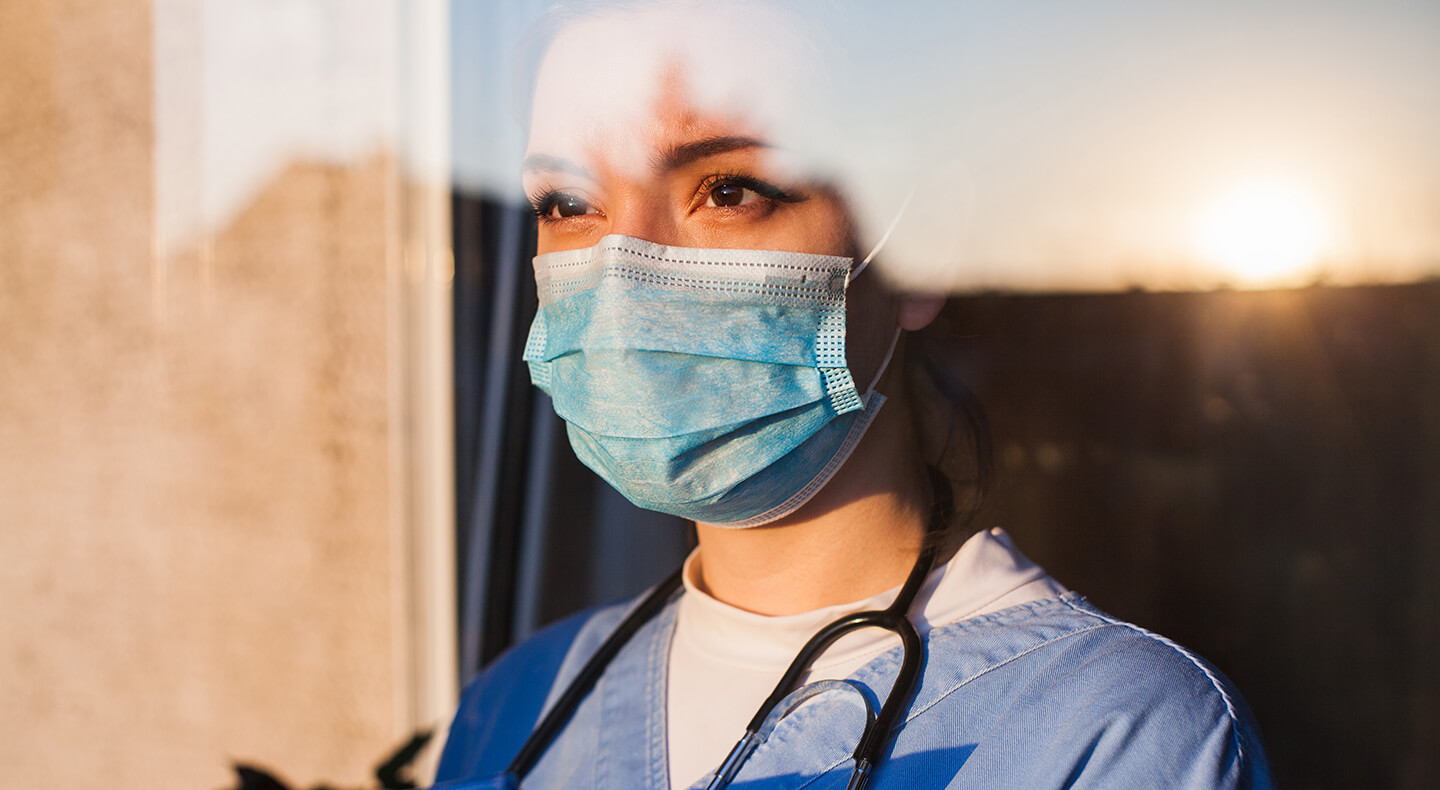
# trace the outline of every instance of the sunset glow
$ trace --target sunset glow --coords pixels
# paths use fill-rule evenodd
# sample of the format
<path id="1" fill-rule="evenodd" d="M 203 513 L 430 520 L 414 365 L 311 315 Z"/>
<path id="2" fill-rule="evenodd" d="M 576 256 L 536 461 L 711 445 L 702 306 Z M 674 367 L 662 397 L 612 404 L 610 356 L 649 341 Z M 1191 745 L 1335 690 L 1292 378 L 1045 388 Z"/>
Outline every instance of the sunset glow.
<path id="1" fill-rule="evenodd" d="M 1286 184 L 1256 182 L 1225 193 L 1204 210 L 1195 225 L 1195 245 L 1200 256 L 1236 279 L 1236 285 L 1259 287 L 1287 284 L 1298 284 L 1312 273 L 1332 236 L 1331 223 L 1316 201 L 1302 189 Z"/>

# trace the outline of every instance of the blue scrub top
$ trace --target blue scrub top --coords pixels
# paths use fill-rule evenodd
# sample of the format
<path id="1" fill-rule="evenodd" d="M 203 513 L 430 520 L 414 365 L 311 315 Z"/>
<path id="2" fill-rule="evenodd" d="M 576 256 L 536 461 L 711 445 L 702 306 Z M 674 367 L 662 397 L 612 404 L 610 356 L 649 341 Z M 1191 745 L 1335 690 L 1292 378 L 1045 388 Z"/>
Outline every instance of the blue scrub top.
<path id="1" fill-rule="evenodd" d="M 920 683 L 893 743 L 867 785 L 873 790 L 917 788 L 1269 788 L 1266 760 L 1252 716 L 1240 695 L 1213 666 L 1169 640 L 1106 615 L 1074 593 L 935 628 L 923 638 L 928 649 Z M 669 646 L 677 612 L 674 600 L 623 649 L 521 786 L 610 790 L 669 790 L 665 693 Z M 623 605 L 578 615 L 547 629 L 500 658 L 466 688 L 441 759 L 435 790 L 466 790 L 505 787 L 496 781 L 540 717 L 625 614 Z M 845 788 L 865 718 L 855 693 L 820 693 L 783 719 L 730 785 L 737 790 Z M 898 646 L 851 675 L 878 710 L 901 663 Z"/>

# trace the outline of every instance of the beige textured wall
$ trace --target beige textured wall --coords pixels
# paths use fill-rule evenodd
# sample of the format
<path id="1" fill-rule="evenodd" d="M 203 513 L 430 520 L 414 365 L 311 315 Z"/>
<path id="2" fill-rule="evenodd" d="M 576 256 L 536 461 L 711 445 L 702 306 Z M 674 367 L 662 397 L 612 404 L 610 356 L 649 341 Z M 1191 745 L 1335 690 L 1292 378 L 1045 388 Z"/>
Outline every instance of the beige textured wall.
<path id="1" fill-rule="evenodd" d="M 393 246 L 395 174 L 388 155 L 347 166 L 291 164 L 226 227 L 187 250 L 154 257 L 152 17 L 147 3 L 6 2 L 0 5 L 0 710 L 0 774 L 6 787 L 219 788 L 231 786 L 229 759 L 271 764 L 300 788 L 320 781 L 364 787 L 373 762 L 404 737 L 403 603 L 397 601 L 397 549 L 390 518 L 390 384 L 387 379 L 387 250 Z"/>

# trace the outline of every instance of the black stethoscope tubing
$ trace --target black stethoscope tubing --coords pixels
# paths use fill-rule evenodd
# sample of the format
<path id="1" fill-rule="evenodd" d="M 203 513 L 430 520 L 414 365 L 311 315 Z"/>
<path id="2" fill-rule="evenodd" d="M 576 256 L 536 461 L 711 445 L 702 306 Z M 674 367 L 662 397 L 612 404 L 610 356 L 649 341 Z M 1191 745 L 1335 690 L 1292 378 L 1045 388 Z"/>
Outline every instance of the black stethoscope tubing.
<path id="1" fill-rule="evenodd" d="M 891 631 L 900 637 L 902 642 L 902 663 L 891 690 L 876 717 L 868 722 L 853 755 L 855 765 L 846 790 L 859 790 L 868 779 L 870 771 L 877 763 L 902 711 L 909 704 L 923 661 L 924 649 L 918 633 L 906 615 L 932 567 L 939 547 L 928 540 L 896 598 L 887 609 L 858 612 L 841 617 L 820 630 L 801 649 L 770 695 L 749 722 L 745 734 L 722 764 L 707 790 L 718 790 L 728 785 L 754 746 L 756 736 L 773 709 L 795 688 L 813 660 L 841 636 L 861 628 L 876 627 Z"/>
<path id="2" fill-rule="evenodd" d="M 757 734 L 776 706 L 794 689 L 812 661 L 841 636 L 861 628 L 878 627 L 899 635 L 902 642 L 902 665 L 878 716 L 869 721 L 853 754 L 855 765 L 846 790 L 862 789 L 897 724 L 898 718 L 912 697 L 924 657 L 924 645 L 907 615 L 916 595 L 934 565 L 939 548 L 935 533 L 950 519 L 949 484 L 932 468 L 936 501 L 927 541 L 896 598 L 888 608 L 848 614 L 821 629 L 802 647 L 779 682 L 746 727 L 746 733 L 723 762 L 708 787 L 713 790 L 727 786 L 757 743 Z M 660 582 L 624 619 L 587 662 L 523 744 L 504 773 L 518 787 L 603 674 L 608 665 L 641 627 L 665 607 L 671 597 L 682 585 L 682 565 Z"/>
<path id="3" fill-rule="evenodd" d="M 506 774 L 518 781 L 528 774 L 538 760 L 600 678 L 607 666 L 635 633 L 667 604 L 669 599 L 682 585 L 683 565 L 667 576 L 625 617 L 617 628 L 586 663 L 551 709 L 531 733 L 506 770 Z"/>

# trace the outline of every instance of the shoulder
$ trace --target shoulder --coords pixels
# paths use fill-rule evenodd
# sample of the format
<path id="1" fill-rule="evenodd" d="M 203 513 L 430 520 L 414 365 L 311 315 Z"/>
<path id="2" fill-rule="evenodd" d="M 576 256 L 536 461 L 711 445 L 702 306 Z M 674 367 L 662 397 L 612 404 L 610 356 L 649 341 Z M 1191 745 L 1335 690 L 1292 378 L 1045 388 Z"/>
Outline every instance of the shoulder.
<path id="1" fill-rule="evenodd" d="M 555 684 L 571 665 L 588 658 L 622 614 L 624 605 L 614 605 L 577 613 L 548 626 L 502 654 L 470 681 L 463 691 L 436 773 L 436 784 L 493 776 L 503 772 L 538 720 Z"/>
<path id="2" fill-rule="evenodd" d="M 1093 624 L 1054 656 L 1051 669 L 1055 682 L 1072 682 L 1111 692 L 1115 702 L 1178 715 L 1191 719 L 1198 717 L 1238 736 L 1254 733 L 1249 709 L 1239 692 L 1221 672 L 1198 654 L 1163 636 L 1110 616 L 1077 596 L 1065 601 L 1078 617 L 1088 619 Z M 1247 743 L 1235 743 L 1242 757 Z"/>
<path id="3" fill-rule="evenodd" d="M 1107 615 L 1073 594 L 1006 612 L 987 623 L 994 636 L 970 635 L 1009 648 L 992 652 L 993 664 L 984 670 L 999 676 L 991 684 L 1004 699 L 990 730 L 971 756 L 977 770 L 993 761 L 1021 786 L 1111 787 L 1138 786 L 1193 787 L 1268 787 L 1266 761 L 1254 721 L 1243 698 L 1223 674 L 1195 653 L 1164 637 Z M 1029 756 L 1016 761 L 1017 749 Z"/>

